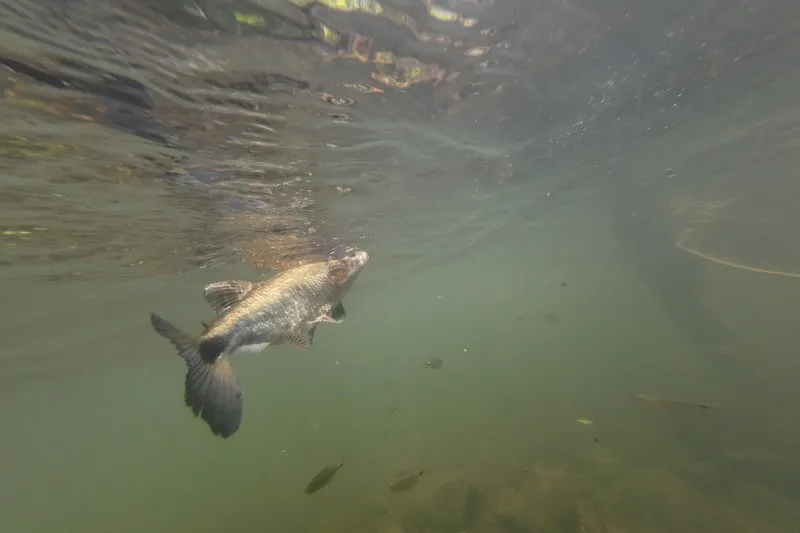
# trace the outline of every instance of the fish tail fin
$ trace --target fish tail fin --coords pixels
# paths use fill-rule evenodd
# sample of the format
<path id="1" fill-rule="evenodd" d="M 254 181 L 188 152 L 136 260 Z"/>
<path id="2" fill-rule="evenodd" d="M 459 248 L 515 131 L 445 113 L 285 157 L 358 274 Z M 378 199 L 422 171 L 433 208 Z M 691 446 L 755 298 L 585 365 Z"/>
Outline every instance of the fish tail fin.
<path id="1" fill-rule="evenodd" d="M 240 428 L 243 410 L 243 396 L 241 387 L 227 359 L 219 356 L 214 359 L 200 357 L 202 349 L 196 340 L 154 313 L 151 313 L 151 323 L 156 332 L 171 342 L 177 349 L 187 368 L 185 380 L 185 403 L 192 411 L 195 417 L 199 416 L 207 423 L 213 434 L 225 438 L 230 437 Z"/>

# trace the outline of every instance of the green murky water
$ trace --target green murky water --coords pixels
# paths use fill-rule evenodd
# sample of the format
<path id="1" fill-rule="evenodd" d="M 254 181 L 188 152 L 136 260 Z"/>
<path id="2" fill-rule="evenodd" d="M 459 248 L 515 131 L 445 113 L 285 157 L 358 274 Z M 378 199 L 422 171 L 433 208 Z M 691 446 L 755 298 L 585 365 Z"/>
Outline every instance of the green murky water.
<path id="1" fill-rule="evenodd" d="M 165 13 L 120 2 L 90 19 L 82 1 L 60 11 L 47 3 L 12 2 L 0 38 L 3 62 L 0 138 L 0 336 L 1 457 L 0 502 L 3 532 L 237 531 L 435 533 L 794 531 L 800 519 L 798 473 L 796 286 L 800 263 L 794 244 L 799 83 L 790 52 L 797 20 L 788 1 L 729 7 L 714 2 L 673 8 L 542 4 L 540 15 L 552 23 L 550 54 L 530 51 L 545 31 L 535 23 L 506 26 L 513 8 L 498 1 L 438 6 L 472 13 L 479 23 L 458 22 L 464 45 L 425 48 L 407 35 L 381 31 L 400 20 L 419 42 L 448 28 L 434 5 L 395 2 L 378 23 L 340 7 L 298 15 L 296 9 L 271 5 L 198 4 L 186 12 L 215 28 L 170 26 Z M 204 284 L 227 279 L 257 279 L 342 243 L 357 243 L 373 256 L 345 302 L 348 317 L 342 325 L 322 325 L 309 351 L 284 346 L 232 360 L 246 396 L 243 428 L 230 440 L 215 439 L 182 403 L 183 363 L 147 322 L 151 310 L 193 333 L 213 314 L 201 296 Z M 354 34 L 334 46 L 313 31 L 309 43 L 277 39 L 302 35 L 292 16 Z M 130 103 L 136 84 L 97 80 L 126 66 L 156 104 Z M 477 50 L 486 27 L 500 28 L 493 52 L 505 63 L 481 67 Z M 313 46 L 330 55 L 366 50 L 353 35 L 373 37 L 367 61 L 312 59 Z M 345 463 L 329 486 L 309 496 L 303 489 L 321 467 Z M 387 488 L 399 472 L 426 470 L 416 487 L 396 494 Z M 639 395 L 707 404 L 715 409 L 659 409 Z M 71 86 L 57 88 L 20 66 L 22 62 L 70 78 Z M 269 70 L 242 50 L 274 50 Z M 393 45 L 395 58 L 413 58 L 442 72 L 407 61 L 378 62 Z M 81 57 L 98 72 L 54 60 Z M 47 29 L 65 49 L 58 53 L 42 37 Z M 360 92 L 350 106 L 338 101 L 348 89 Z M 348 83 L 383 88 L 372 93 L 341 86 Z M 425 364 L 434 356 L 444 361 L 438 370 Z"/>

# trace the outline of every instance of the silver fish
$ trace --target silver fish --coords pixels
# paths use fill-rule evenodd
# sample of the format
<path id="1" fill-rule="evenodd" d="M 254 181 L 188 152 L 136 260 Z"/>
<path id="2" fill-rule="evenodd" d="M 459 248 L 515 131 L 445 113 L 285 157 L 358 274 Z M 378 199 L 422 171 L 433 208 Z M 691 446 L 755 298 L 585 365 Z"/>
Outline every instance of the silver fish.
<path id="1" fill-rule="evenodd" d="M 334 477 L 336 473 L 345 463 L 341 463 L 334 466 L 328 466 L 324 468 L 317 474 L 314 477 L 309 483 L 305 489 L 305 493 L 310 494 L 319 490 L 328 484 Z"/>
<path id="2" fill-rule="evenodd" d="M 170 341 L 177 349 L 187 367 L 185 382 L 185 404 L 206 422 L 214 435 L 227 439 L 240 428 L 243 411 L 243 396 L 241 387 L 229 363 L 227 356 L 240 353 L 258 353 L 270 346 L 289 342 L 304 350 L 312 345 L 315 330 L 320 323 L 341 323 L 345 316 L 342 300 L 369 259 L 367 251 L 351 248 L 340 258 L 330 258 L 326 261 L 304 265 L 284 271 L 264 282 L 226 281 L 210 284 L 205 289 L 205 299 L 218 314 L 197 339 L 181 331 L 156 314 L 151 312 L 151 323 L 156 332 Z"/>
<path id="3" fill-rule="evenodd" d="M 412 474 L 403 473 L 399 474 L 397 478 L 389 484 L 389 488 L 391 491 L 398 492 L 408 490 L 416 486 L 420 478 L 425 472 L 425 470 L 421 470 Z"/>

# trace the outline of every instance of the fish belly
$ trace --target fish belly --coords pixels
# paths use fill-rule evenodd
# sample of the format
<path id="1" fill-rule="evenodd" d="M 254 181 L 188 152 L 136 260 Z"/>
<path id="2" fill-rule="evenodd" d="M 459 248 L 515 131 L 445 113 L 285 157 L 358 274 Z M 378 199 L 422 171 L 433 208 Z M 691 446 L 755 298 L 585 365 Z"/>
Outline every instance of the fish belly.
<path id="1" fill-rule="evenodd" d="M 270 343 L 259 343 L 255 344 L 244 345 L 237 348 L 230 355 L 238 355 L 255 354 L 259 353 L 263 351 L 268 347 Z"/>

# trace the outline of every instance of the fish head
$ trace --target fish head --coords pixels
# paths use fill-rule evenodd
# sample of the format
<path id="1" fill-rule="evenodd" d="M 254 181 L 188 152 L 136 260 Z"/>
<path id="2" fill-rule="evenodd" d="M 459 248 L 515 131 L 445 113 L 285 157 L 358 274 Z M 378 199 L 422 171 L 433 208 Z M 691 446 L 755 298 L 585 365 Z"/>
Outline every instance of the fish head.
<path id="1" fill-rule="evenodd" d="M 329 270 L 343 270 L 346 274 L 346 279 L 344 284 L 348 286 L 354 282 L 369 259 L 369 253 L 354 246 L 343 249 L 335 258 L 333 253 L 328 260 Z"/>

